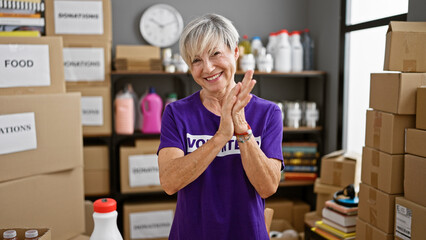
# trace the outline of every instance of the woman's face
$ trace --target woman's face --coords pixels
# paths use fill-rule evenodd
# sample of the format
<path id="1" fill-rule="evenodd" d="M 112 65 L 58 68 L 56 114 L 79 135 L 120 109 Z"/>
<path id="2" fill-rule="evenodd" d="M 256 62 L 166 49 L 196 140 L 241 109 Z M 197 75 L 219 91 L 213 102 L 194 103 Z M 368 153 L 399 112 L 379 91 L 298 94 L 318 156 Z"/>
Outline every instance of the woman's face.
<path id="1" fill-rule="evenodd" d="M 226 92 L 229 86 L 233 87 L 234 81 L 234 75 L 236 71 L 236 61 L 238 58 L 238 48 L 232 50 L 226 45 L 222 43 L 212 49 L 207 49 L 202 52 L 201 55 L 196 55 L 193 60 L 191 64 L 191 69 L 192 75 L 194 79 L 202 88 L 204 90 L 211 94 L 216 94 L 222 92 Z"/>

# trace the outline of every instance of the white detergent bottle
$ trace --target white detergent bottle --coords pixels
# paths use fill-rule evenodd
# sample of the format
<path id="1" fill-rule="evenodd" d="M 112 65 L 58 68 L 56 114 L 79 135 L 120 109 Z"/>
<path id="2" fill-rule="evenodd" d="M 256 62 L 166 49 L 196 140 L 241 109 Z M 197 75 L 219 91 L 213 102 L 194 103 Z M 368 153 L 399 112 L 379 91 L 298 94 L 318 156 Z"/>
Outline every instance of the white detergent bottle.
<path id="1" fill-rule="evenodd" d="M 284 29 L 279 32 L 278 39 L 275 51 L 275 70 L 279 72 L 290 72 L 292 68 L 291 63 L 291 44 L 290 46 L 288 31 Z"/>
<path id="2" fill-rule="evenodd" d="M 117 224 L 117 216 L 118 214 L 116 210 L 116 205 L 117 205 L 115 200 L 110 198 L 103 198 L 95 201 L 94 204 L 94 211 L 93 215 L 94 223 L 94 229 L 92 234 L 89 240 L 123 240 L 122 236 L 118 229 Z"/>
<path id="3" fill-rule="evenodd" d="M 291 34 L 291 44 L 292 54 L 291 52 L 292 60 L 292 71 L 295 72 L 299 72 L 303 70 L 303 47 L 301 42 L 300 33 L 299 31 L 293 31 Z"/>

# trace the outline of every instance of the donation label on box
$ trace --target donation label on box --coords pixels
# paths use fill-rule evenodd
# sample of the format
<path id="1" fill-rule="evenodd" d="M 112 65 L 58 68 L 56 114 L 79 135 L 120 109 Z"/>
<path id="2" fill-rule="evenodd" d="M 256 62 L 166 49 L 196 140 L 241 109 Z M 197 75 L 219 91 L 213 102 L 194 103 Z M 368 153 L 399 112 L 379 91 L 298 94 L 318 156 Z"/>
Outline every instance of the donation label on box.
<path id="1" fill-rule="evenodd" d="M 5 154 L 29 150 L 38 148 L 37 147 L 36 129 L 35 122 L 35 115 L 33 111 L 29 113 L 9 114 L 5 115 L 0 115 L 0 154 Z"/>
<path id="2" fill-rule="evenodd" d="M 0 44 L 0 52 L 2 53 L 0 56 L 0 88 L 19 87 L 44 86 L 50 86 L 51 82 L 50 77 L 49 45 L 13 44 Z"/>
<path id="3" fill-rule="evenodd" d="M 84 96 L 86 97 L 81 97 L 81 101 L 82 121 L 82 125 L 85 126 L 102 126 L 103 124 L 103 100 L 101 96 Z"/>
<path id="4" fill-rule="evenodd" d="M 73 82 L 76 81 L 103 81 L 105 78 L 105 71 L 104 52 L 104 48 L 64 48 L 63 50 L 64 64 L 65 80 Z"/>
<path id="5" fill-rule="evenodd" d="M 134 213 L 129 213 L 130 223 L 130 231 L 131 239 L 161 238 L 167 238 L 169 235 L 174 217 L 173 210 L 163 210 L 159 211 L 142 212 Z"/>
<path id="6" fill-rule="evenodd" d="M 157 154 L 147 154 L 145 155 L 132 155 L 128 157 L 129 163 L 129 183 L 130 187 L 149 186 L 156 185 L 156 186 L 160 185 L 159 175 L 158 158 Z"/>
<path id="7" fill-rule="evenodd" d="M 103 7 L 101 1 L 54 1 L 55 34 L 103 34 Z"/>

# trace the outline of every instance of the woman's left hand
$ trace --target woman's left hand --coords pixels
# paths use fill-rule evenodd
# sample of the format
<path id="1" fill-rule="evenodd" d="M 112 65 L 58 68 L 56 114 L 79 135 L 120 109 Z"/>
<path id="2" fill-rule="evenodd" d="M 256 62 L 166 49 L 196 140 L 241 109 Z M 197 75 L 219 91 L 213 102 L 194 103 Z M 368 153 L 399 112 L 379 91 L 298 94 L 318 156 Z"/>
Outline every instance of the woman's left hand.
<path id="1" fill-rule="evenodd" d="M 239 83 L 241 86 L 239 93 L 238 93 L 236 102 L 232 110 L 232 117 L 234 125 L 234 131 L 237 133 L 242 133 L 247 131 L 247 122 L 245 117 L 244 108 L 249 102 L 252 96 L 250 93 L 256 83 L 256 80 L 252 79 L 253 75 L 253 70 L 248 70 L 245 74 L 244 78 L 243 78 L 242 82 Z"/>

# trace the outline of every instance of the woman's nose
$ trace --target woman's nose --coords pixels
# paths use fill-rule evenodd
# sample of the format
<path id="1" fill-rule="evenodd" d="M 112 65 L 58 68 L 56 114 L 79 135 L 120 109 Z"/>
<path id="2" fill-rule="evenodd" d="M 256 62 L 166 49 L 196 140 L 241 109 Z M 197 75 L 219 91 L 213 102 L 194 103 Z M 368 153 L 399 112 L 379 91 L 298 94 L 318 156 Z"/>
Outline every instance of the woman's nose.
<path id="1" fill-rule="evenodd" d="M 210 60 L 204 60 L 206 61 L 202 61 L 204 62 L 203 69 L 205 72 L 210 72 L 214 69 L 213 64 Z"/>

